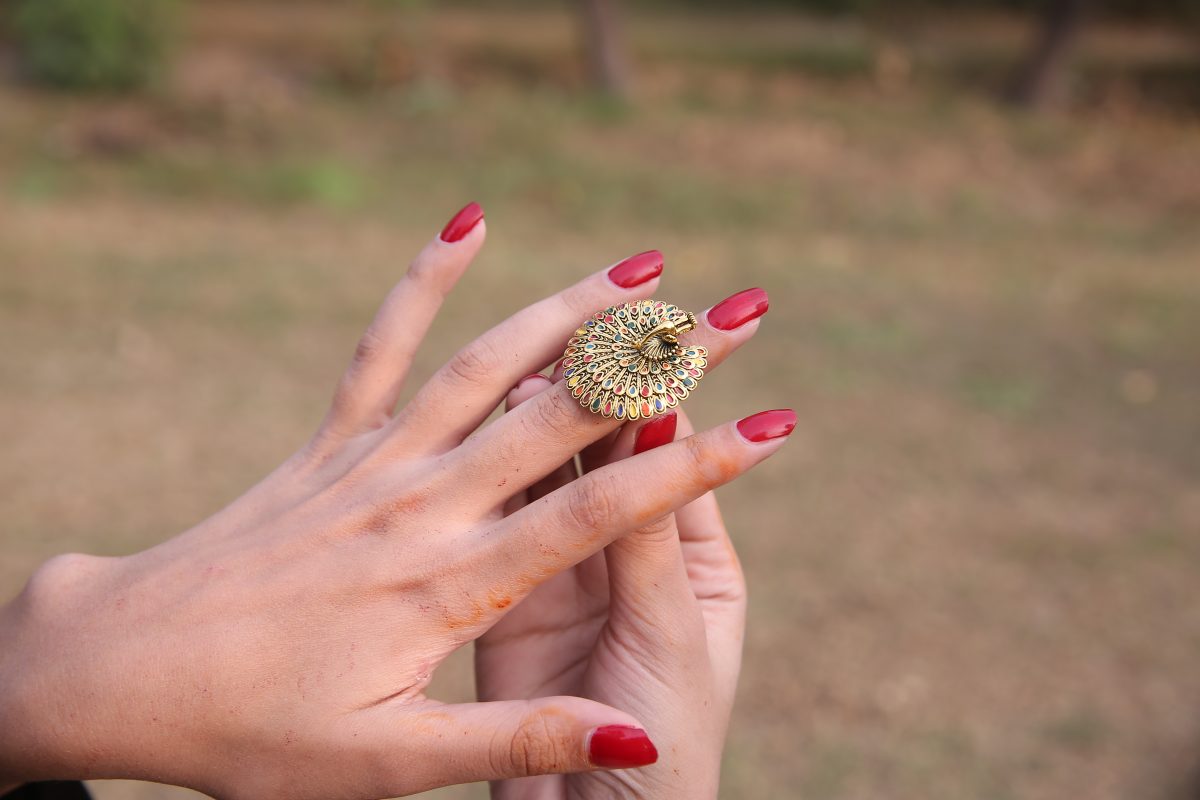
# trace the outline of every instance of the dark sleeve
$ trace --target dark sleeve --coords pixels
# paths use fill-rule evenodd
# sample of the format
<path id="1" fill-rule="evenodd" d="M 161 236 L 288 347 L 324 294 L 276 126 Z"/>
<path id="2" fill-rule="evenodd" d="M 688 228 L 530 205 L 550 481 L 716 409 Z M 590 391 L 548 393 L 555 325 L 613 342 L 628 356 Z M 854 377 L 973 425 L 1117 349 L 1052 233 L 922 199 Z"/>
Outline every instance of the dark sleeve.
<path id="1" fill-rule="evenodd" d="M 0 796 L 0 800 L 90 800 L 91 796 L 82 783 L 73 781 L 52 781 L 27 784 Z"/>

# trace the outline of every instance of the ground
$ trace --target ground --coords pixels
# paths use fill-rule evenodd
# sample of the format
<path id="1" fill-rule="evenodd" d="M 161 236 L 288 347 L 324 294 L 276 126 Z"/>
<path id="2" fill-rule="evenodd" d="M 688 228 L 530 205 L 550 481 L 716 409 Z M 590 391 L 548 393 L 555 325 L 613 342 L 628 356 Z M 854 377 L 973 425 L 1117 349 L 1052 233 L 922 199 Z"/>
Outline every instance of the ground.
<path id="1" fill-rule="evenodd" d="M 772 307 L 754 343 L 714 374 L 687 408 L 702 426 L 773 406 L 798 408 L 801 428 L 781 454 L 720 493 L 752 590 L 745 668 L 723 773 L 726 798 L 1194 798 L 1200 790 L 1200 130 L 1197 112 L 1156 107 L 1122 88 L 1054 117 L 1001 109 L 979 82 L 948 80 L 948 66 L 1015 52 L 1022 32 L 1015 22 L 974 20 L 884 35 L 870 26 L 783 15 L 644 13 L 629 21 L 639 58 L 637 95 L 627 108 L 589 98 L 580 89 L 571 21 L 553 6 L 505 13 L 462 7 L 385 12 L 387 7 L 208 3 L 192 12 L 175 74 L 147 98 L 53 97 L 9 81 L 0 86 L 0 441 L 0 596 L 15 593 L 37 563 L 66 549 L 119 555 L 153 544 L 216 511 L 283 458 L 313 430 L 358 333 L 410 257 L 464 201 L 479 200 L 488 212 L 489 244 L 444 310 L 417 366 L 418 382 L 476 331 L 598 267 L 652 246 L 668 257 L 662 296 L 698 310 L 749 284 L 768 288 Z M 1090 64 L 1194 59 L 1194 44 L 1172 30 L 1095 28 L 1083 44 Z M 438 675 L 435 697 L 469 696 L 469 658 L 456 658 Z M 93 787 L 104 800 L 184 796 L 160 786 L 114 782 Z M 484 797 L 482 786 L 436 792 L 443 798 Z"/>

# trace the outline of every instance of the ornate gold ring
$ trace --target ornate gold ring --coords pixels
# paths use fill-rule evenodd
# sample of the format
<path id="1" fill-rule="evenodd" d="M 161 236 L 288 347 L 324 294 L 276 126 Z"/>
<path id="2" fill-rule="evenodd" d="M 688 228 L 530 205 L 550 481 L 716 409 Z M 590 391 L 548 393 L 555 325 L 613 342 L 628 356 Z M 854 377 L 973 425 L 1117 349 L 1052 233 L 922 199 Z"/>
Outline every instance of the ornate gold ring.
<path id="1" fill-rule="evenodd" d="M 629 420 L 654 416 L 677 406 L 697 386 L 707 364 L 707 349 L 701 346 L 689 346 L 679 342 L 679 337 L 697 326 L 695 315 L 663 301 L 644 300 L 611 307 L 597 312 L 577 329 L 568 343 L 562 364 L 568 388 L 583 407 L 607 417 Z"/>

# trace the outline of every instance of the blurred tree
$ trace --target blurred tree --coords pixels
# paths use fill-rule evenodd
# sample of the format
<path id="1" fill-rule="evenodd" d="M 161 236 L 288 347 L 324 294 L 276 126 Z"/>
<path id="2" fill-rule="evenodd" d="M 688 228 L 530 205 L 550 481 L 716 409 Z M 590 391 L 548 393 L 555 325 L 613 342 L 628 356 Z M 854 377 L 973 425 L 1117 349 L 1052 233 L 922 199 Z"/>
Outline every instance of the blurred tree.
<path id="1" fill-rule="evenodd" d="M 616 0 L 578 0 L 585 48 L 592 85 L 601 92 L 619 98 L 625 98 L 629 94 L 631 79 L 623 30 L 620 23 Z"/>
<path id="2" fill-rule="evenodd" d="M 1008 90 L 1009 99 L 1021 107 L 1042 108 L 1055 105 L 1062 101 L 1065 93 L 1070 50 L 1076 40 L 1089 0 L 1047 0 L 1043 8 L 1042 21 L 1029 54 L 1014 75 Z"/>
<path id="3" fill-rule="evenodd" d="M 65 88 L 119 90 L 144 86 L 152 80 L 162 66 L 170 43 L 175 5 L 171 0 L 16 0 L 13 11 L 12 28 L 22 65 L 34 81 Z"/>

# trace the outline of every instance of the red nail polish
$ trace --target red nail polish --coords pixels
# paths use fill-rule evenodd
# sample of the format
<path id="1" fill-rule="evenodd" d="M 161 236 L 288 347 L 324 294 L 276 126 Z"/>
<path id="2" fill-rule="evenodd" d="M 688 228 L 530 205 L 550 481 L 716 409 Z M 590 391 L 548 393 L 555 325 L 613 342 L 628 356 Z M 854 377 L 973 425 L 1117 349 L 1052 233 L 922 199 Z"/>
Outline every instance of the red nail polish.
<path id="1" fill-rule="evenodd" d="M 472 202 L 461 209 L 446 225 L 440 234 L 440 238 L 447 243 L 455 243 L 464 238 L 484 217 L 484 211 L 478 203 Z"/>
<path id="2" fill-rule="evenodd" d="M 632 726 L 610 725 L 597 728 L 592 734 L 589 744 L 590 761 L 596 766 L 612 768 L 624 768 L 644 766 L 655 763 L 658 757 L 657 750 L 643 729 Z"/>
<path id="3" fill-rule="evenodd" d="M 650 250 L 630 257 L 612 267 L 608 272 L 608 276 L 611 281 L 622 288 L 631 288 L 644 283 L 662 274 L 664 261 L 661 252 L 654 250 Z"/>
<path id="4" fill-rule="evenodd" d="M 795 427 L 797 420 L 797 414 L 791 409 L 767 410 L 747 417 L 735 423 L 742 436 L 751 442 L 761 442 L 789 435 Z"/>
<path id="5" fill-rule="evenodd" d="M 633 450 L 635 455 L 672 442 L 675 436 L 677 424 L 677 415 L 675 411 L 670 412 L 654 418 L 640 427 L 636 435 Z"/>
<path id="6" fill-rule="evenodd" d="M 750 288 L 737 293 L 722 301 L 708 311 L 706 317 L 710 325 L 720 330 L 728 331 L 733 330 L 765 314 L 769 306 L 768 294 L 762 288 Z"/>

